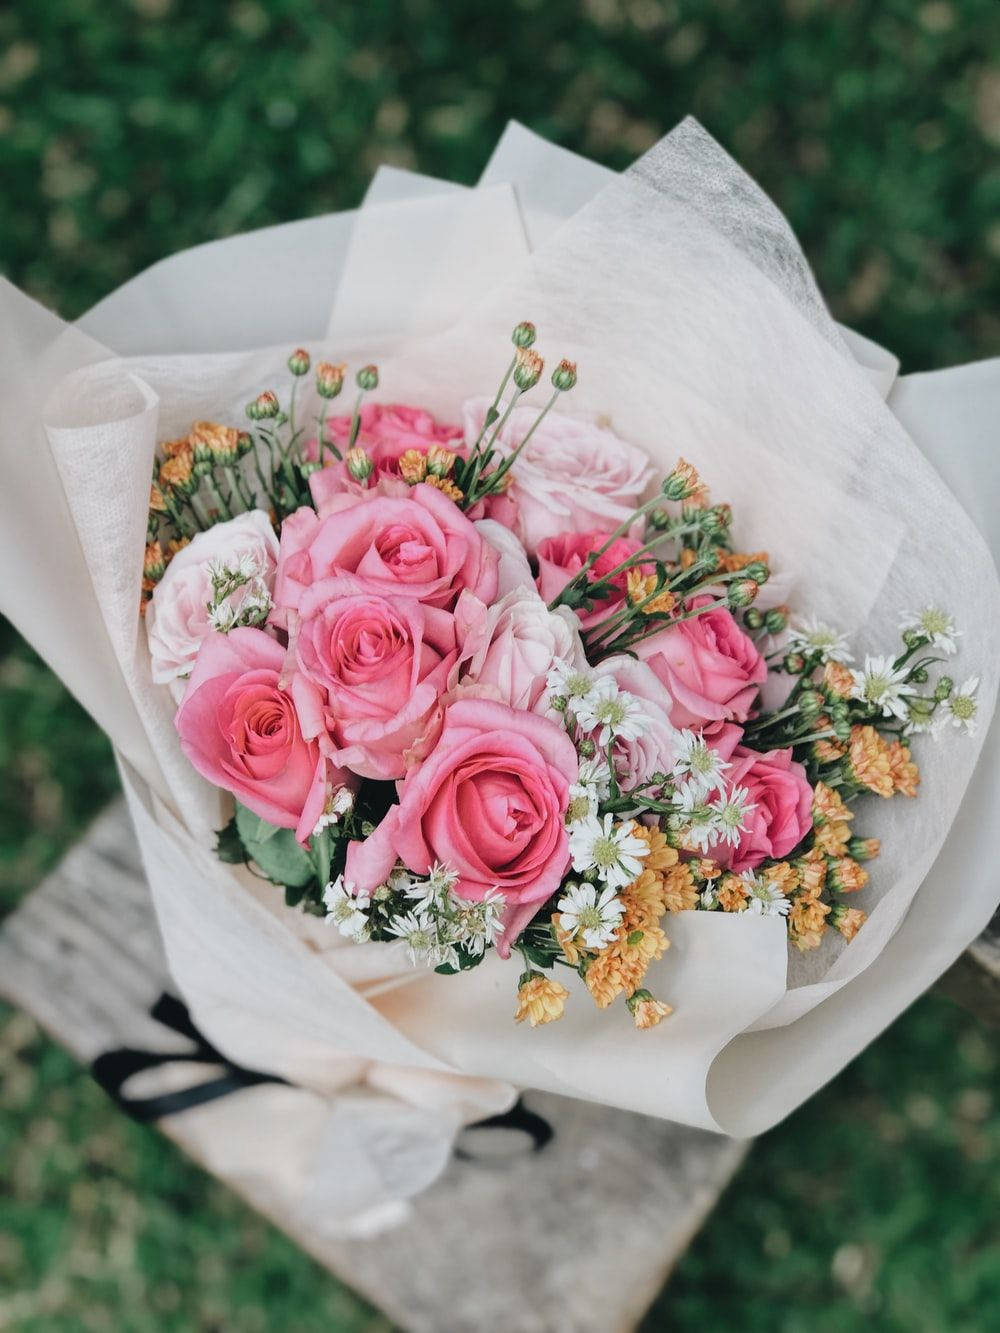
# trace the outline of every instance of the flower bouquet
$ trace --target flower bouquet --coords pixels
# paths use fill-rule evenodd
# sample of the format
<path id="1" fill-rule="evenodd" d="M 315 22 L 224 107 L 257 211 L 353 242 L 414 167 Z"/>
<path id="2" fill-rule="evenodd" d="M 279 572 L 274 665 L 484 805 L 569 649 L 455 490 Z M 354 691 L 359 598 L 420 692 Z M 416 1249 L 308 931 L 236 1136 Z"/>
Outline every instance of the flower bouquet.
<path id="1" fill-rule="evenodd" d="M 995 569 L 981 535 L 907 434 L 932 414 L 932 393 L 896 384 L 893 359 L 833 324 L 783 218 L 698 127 L 686 123 L 618 178 L 512 129 L 475 191 L 383 172 L 358 214 L 311 220 L 178 256 L 121 289 L 71 330 L 6 290 L 11 416 L 2 535 L 16 573 L 3 604 L 113 736 L 172 970 L 197 1022 L 219 1049 L 354 1113 L 330 1213 L 421 1187 L 440 1169 L 457 1126 L 508 1105 L 518 1087 L 546 1088 L 743 1136 L 771 1126 L 845 1063 L 961 950 L 987 919 L 995 898 L 976 838 L 947 839 L 987 731 L 995 695 L 1000 600 Z M 990 801 L 996 766 L 987 762 L 964 807 Z"/>

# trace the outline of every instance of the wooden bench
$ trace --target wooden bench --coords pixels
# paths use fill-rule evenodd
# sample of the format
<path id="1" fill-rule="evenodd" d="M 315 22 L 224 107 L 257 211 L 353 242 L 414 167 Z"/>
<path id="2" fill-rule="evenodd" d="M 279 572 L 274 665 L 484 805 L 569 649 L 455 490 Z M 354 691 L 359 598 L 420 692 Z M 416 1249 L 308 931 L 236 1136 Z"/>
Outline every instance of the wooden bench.
<path id="1" fill-rule="evenodd" d="M 656 1120 L 549 1095 L 527 1094 L 524 1104 L 555 1126 L 555 1136 L 542 1152 L 505 1157 L 500 1169 L 484 1160 L 454 1159 L 442 1178 L 422 1196 L 371 1221 L 391 1226 L 392 1264 L 386 1265 L 383 1239 L 323 1237 L 297 1214 L 297 1199 L 277 1197 L 247 1176 L 235 1188 L 329 1270 L 412 1333 L 611 1333 L 634 1328 L 737 1169 L 747 1145 Z M 79 1060 L 89 1065 L 100 1053 L 123 1045 L 156 1051 L 191 1048 L 149 1017 L 150 1006 L 171 984 L 125 806 L 117 802 L 107 810 L 51 876 L 8 918 L 0 932 L 0 996 L 23 1008 Z M 203 1165 L 206 1136 L 225 1135 L 239 1099 L 254 1098 L 252 1086 L 217 1101 L 158 1120 L 159 1128 Z M 252 1142 L 253 1116 L 240 1115 L 239 1136 L 248 1161 L 267 1161 L 267 1141 Z M 192 1081 L 190 1066 L 172 1071 Z"/>

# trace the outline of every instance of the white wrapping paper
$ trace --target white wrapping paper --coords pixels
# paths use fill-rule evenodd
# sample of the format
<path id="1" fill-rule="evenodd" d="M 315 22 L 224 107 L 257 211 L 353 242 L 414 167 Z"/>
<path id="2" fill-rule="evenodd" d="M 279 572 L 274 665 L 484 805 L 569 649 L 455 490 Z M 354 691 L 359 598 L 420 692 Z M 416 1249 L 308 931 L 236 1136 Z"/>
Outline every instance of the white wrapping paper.
<path id="1" fill-rule="evenodd" d="M 1000 411 L 1000 365 L 897 381 L 894 358 L 833 325 L 783 218 L 709 138 L 688 122 L 619 178 L 513 128 L 503 138 L 478 190 L 464 191 L 397 172 L 380 173 L 362 210 L 216 243 L 165 261 L 100 304 L 80 325 L 119 356 L 1 288 L 6 416 L 2 429 L 4 486 L 0 507 L 3 606 L 115 739 L 172 970 L 196 1020 L 213 1042 L 242 1064 L 271 1069 L 332 1101 L 359 1082 L 376 1091 L 397 1129 L 400 1106 L 438 1114 L 443 1143 L 462 1121 L 506 1106 L 515 1086 L 546 1088 L 741 1136 L 769 1128 L 841 1068 L 959 953 L 988 919 L 997 897 L 986 854 L 1000 740 L 993 731 L 948 844 L 995 701 L 1000 597 L 994 565 L 979 533 L 903 428 L 902 421 L 995 539 L 996 514 L 973 498 L 998 484 L 984 425 Z M 208 848 L 221 816 L 214 795 L 185 764 L 173 735 L 166 692 L 151 688 L 136 610 L 152 447 L 202 415 L 223 419 L 273 380 L 294 342 L 332 359 L 377 360 L 385 399 L 420 402 L 456 421 L 461 398 L 495 383 L 509 330 L 522 317 L 538 323 L 543 351 L 580 362 L 573 411 L 611 414 L 617 432 L 645 448 L 664 472 L 682 452 L 736 509 L 739 541 L 794 574 L 798 602 L 855 633 L 862 651 L 893 643 L 899 613 L 934 600 L 948 606 L 964 629 L 962 670 L 982 675 L 979 740 L 920 748 L 924 780 L 917 802 L 867 803 L 858 823 L 884 840 L 870 886 L 857 899 L 872 915 L 856 941 L 790 960 L 781 920 L 689 913 L 666 919 L 673 946 L 648 981 L 676 1010 L 654 1033 L 635 1033 L 624 1011 L 599 1012 L 579 986 L 561 1023 L 529 1033 L 512 1025 L 512 968 L 496 958 L 454 979 L 412 971 L 392 945 L 351 946 L 281 903 L 280 893 L 217 863 Z M 356 1182 L 331 1190 L 330 1209 L 356 1212 L 366 1191 Z M 378 1113 L 356 1151 L 378 1171 Z M 412 1188 L 429 1177 L 427 1153 Z"/>

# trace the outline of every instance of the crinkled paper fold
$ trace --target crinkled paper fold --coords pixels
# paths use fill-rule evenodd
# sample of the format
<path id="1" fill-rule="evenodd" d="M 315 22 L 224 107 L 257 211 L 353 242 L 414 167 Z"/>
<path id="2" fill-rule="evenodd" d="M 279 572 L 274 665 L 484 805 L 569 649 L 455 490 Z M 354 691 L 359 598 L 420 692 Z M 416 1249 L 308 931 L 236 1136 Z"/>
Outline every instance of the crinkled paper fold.
<path id="1" fill-rule="evenodd" d="M 383 170 L 361 209 L 207 245 L 157 264 L 69 328 L 6 286 L 1 291 L 3 352 L 2 607 L 108 731 L 116 745 L 172 970 L 200 1026 L 234 1060 L 274 1071 L 326 1097 L 362 1083 L 392 1107 L 439 1114 L 443 1142 L 461 1122 L 506 1106 L 516 1086 L 548 1089 L 742 1136 L 769 1128 L 838 1071 L 956 957 L 991 915 L 998 736 L 989 729 L 1000 659 L 1000 593 L 989 547 L 940 474 L 996 544 L 998 480 L 988 422 L 1000 416 L 1000 362 L 938 375 L 897 378 L 894 358 L 832 322 L 794 238 L 776 208 L 700 128 L 687 121 L 619 177 L 510 127 L 476 190 Z M 392 945 L 351 946 L 281 903 L 280 893 L 213 860 L 211 832 L 223 819 L 218 797 L 184 762 L 173 731 L 169 695 L 152 685 L 136 608 L 154 444 L 202 417 L 225 418 L 275 378 L 293 342 L 336 360 L 379 362 L 383 399 L 418 402 L 455 421 L 462 401 L 496 383 L 512 325 L 524 317 L 539 325 L 541 350 L 579 362 L 573 411 L 610 416 L 616 432 L 644 448 L 663 472 L 683 453 L 734 511 L 741 546 L 769 551 L 774 568 L 793 577 L 792 601 L 851 632 L 861 653 L 895 641 L 900 613 L 934 602 L 947 606 L 963 629 L 961 671 L 982 676 L 979 738 L 923 746 L 920 799 L 865 803 L 863 827 L 884 841 L 870 884 L 855 900 L 871 914 L 860 936 L 790 960 L 782 921 L 689 912 L 665 920 L 673 944 L 648 981 L 676 1012 L 653 1033 L 633 1032 L 626 1010 L 599 1012 L 578 985 L 561 1022 L 530 1033 L 514 1026 L 512 969 L 496 958 L 454 979 L 410 970 Z"/>

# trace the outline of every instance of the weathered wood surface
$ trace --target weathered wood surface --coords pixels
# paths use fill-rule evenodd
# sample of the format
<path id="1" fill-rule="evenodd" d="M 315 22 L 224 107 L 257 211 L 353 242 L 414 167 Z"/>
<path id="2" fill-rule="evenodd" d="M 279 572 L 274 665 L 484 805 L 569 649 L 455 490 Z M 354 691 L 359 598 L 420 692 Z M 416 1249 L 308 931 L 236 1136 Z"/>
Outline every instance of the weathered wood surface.
<path id="1" fill-rule="evenodd" d="M 250 1173 L 228 1183 L 337 1275 L 412 1333 L 608 1333 L 634 1327 L 739 1164 L 746 1146 L 658 1121 L 549 1095 L 530 1094 L 525 1101 L 557 1127 L 555 1140 L 540 1154 L 506 1158 L 500 1166 L 455 1160 L 433 1188 L 397 1212 L 392 1231 L 373 1239 L 328 1240 L 296 1218 L 297 1199 L 277 1197 Z M 131 827 L 122 805 L 114 805 L 50 878 L 25 900 L 0 931 L 0 995 L 25 1009 L 80 1060 L 89 1063 L 100 1051 L 125 1044 L 158 1050 L 186 1047 L 147 1016 L 159 992 L 172 989 Z M 253 1088 L 162 1122 L 160 1128 L 200 1163 L 206 1161 L 205 1136 L 224 1135 L 236 1101 L 254 1097 Z M 253 1162 L 267 1161 L 267 1142 L 252 1142 L 253 1117 L 241 1115 L 238 1137 Z"/>
<path id="2" fill-rule="evenodd" d="M 983 933 L 941 979 L 938 987 L 951 998 L 972 1012 L 982 1021 L 994 1027 L 1000 1027 L 1000 909 Z"/>

